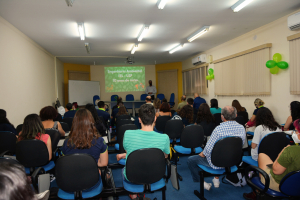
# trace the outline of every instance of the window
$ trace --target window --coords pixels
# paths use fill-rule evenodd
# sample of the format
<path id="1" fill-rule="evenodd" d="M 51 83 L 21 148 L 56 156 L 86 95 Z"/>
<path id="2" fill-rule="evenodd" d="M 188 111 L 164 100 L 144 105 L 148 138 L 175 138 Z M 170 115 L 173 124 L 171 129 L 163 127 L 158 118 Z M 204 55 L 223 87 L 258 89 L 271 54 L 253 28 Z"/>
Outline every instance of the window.
<path id="1" fill-rule="evenodd" d="M 300 35 L 299 33 L 292 36 L 288 37 L 289 42 L 290 54 L 290 60 L 289 64 L 290 74 L 290 93 L 294 95 L 300 94 L 300 56 L 299 58 L 300 52 Z"/>
<path id="2" fill-rule="evenodd" d="M 184 71 L 183 72 L 183 94 L 188 95 L 193 95 L 193 93 L 204 94 L 206 94 L 207 90 L 205 89 L 207 88 L 206 73 L 208 64 L 203 64 L 205 65 L 201 65 L 198 67 L 190 70 Z"/>

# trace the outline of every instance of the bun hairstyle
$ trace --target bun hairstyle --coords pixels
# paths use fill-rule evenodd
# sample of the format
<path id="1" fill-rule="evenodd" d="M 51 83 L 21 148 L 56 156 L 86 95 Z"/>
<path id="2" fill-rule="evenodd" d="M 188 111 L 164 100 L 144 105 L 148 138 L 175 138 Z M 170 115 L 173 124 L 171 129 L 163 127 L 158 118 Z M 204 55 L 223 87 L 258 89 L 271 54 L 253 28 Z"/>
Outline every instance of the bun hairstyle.
<path id="1" fill-rule="evenodd" d="M 258 99 L 255 99 L 254 104 L 259 107 L 259 106 L 263 106 L 265 104 L 264 101 L 263 102 L 260 98 L 256 98 Z"/>

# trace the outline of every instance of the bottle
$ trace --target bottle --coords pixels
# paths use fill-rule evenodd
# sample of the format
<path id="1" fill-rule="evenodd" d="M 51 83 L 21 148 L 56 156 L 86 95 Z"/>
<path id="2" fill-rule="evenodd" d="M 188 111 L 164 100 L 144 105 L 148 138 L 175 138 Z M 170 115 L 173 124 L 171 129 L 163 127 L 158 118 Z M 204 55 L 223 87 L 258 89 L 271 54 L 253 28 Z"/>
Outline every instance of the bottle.
<path id="1" fill-rule="evenodd" d="M 112 133 L 112 127 L 111 125 L 109 131 L 110 129 L 110 133 Z"/>

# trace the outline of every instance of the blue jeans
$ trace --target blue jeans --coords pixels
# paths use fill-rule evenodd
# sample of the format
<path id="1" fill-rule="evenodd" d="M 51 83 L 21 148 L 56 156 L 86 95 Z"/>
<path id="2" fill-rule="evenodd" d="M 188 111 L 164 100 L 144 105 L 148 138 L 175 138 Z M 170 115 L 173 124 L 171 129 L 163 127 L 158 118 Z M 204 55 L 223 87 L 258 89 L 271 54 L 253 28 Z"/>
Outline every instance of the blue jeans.
<path id="1" fill-rule="evenodd" d="M 204 158 L 198 155 L 193 155 L 195 156 L 190 156 L 187 161 L 188 166 L 191 172 L 192 176 L 194 182 L 200 182 L 200 178 L 199 171 L 204 171 L 197 165 L 202 165 L 210 167 L 210 166 L 205 156 Z"/>

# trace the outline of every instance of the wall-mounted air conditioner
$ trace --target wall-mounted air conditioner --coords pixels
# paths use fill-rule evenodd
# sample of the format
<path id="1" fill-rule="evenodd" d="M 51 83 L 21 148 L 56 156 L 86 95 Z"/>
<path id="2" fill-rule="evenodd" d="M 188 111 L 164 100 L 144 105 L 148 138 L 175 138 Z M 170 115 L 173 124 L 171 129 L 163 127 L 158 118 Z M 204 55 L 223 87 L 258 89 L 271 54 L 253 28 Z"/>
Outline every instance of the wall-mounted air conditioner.
<path id="1" fill-rule="evenodd" d="M 296 13 L 288 17 L 288 26 L 291 31 L 297 30 L 300 29 L 300 12 Z"/>
<path id="2" fill-rule="evenodd" d="M 202 55 L 196 57 L 192 59 L 193 66 L 194 65 L 201 64 L 202 63 L 206 63 L 206 54 L 202 54 Z"/>

